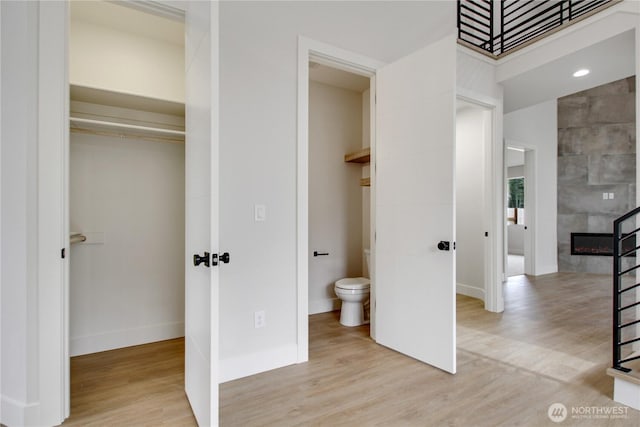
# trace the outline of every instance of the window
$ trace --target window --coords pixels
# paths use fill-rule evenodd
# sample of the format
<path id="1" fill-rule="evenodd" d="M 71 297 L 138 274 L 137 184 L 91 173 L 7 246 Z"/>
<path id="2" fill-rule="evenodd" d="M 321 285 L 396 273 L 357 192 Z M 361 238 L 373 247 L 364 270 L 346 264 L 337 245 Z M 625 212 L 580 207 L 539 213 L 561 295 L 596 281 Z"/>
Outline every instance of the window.
<path id="1" fill-rule="evenodd" d="M 508 198 L 507 221 L 508 223 L 524 225 L 525 218 L 524 203 L 524 177 L 517 178 L 512 178 L 508 180 Z"/>

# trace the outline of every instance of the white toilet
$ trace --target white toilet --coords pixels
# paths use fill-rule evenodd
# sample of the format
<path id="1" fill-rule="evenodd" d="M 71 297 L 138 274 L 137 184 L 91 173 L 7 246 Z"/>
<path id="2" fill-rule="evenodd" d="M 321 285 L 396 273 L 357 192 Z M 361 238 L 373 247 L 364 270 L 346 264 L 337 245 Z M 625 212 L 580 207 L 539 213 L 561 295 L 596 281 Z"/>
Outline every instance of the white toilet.
<path id="1" fill-rule="evenodd" d="M 346 278 L 336 281 L 334 289 L 335 293 L 342 302 L 340 319 L 340 323 L 345 326 L 359 326 L 368 322 L 368 316 L 365 316 L 364 305 L 368 304 L 370 292 L 370 279 L 361 277 L 355 278 Z M 368 271 L 370 251 L 365 249 L 365 258 Z"/>

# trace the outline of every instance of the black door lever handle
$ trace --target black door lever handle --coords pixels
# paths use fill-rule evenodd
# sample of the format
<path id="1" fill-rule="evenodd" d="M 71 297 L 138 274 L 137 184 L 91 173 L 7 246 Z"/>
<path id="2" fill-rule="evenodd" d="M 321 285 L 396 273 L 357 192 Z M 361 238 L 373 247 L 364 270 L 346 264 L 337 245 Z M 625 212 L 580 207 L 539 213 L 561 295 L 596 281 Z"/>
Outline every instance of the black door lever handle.
<path id="1" fill-rule="evenodd" d="M 326 256 L 330 254 L 328 253 L 321 253 L 317 251 L 314 251 L 313 253 L 314 257 L 321 256 Z"/>
<path id="2" fill-rule="evenodd" d="M 203 264 L 207 267 L 211 266 L 210 265 L 210 260 L 209 262 L 210 253 L 205 251 L 203 256 L 197 255 L 199 254 L 194 254 L 193 257 L 194 266 L 200 266 L 198 265 Z"/>
<path id="3" fill-rule="evenodd" d="M 441 241 L 437 244 L 437 248 L 442 251 L 449 251 L 450 249 L 450 242 L 446 241 Z"/>

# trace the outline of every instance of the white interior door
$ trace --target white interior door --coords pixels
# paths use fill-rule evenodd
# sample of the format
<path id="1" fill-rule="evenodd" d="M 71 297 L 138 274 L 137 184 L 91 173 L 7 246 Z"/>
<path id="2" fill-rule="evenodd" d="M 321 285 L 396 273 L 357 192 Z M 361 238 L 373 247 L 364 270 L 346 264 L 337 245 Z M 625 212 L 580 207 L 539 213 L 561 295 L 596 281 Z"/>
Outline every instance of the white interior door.
<path id="1" fill-rule="evenodd" d="M 454 202 L 456 45 L 454 36 L 449 36 L 380 69 L 377 74 L 376 206 L 375 278 L 376 282 L 376 339 L 378 343 L 451 373 L 456 371 L 455 328 L 455 207 Z M 449 242 L 449 250 L 438 250 L 440 241 Z"/>
<path id="2" fill-rule="evenodd" d="M 524 273 L 530 275 L 535 275 L 534 263 L 535 247 L 534 233 L 535 229 L 535 177 L 535 150 L 525 150 L 524 177 L 524 205 L 525 219 L 524 242 Z"/>
<path id="3" fill-rule="evenodd" d="M 199 426 L 217 425 L 218 421 L 218 267 L 211 264 L 210 254 L 218 252 L 218 200 L 217 75 L 218 34 L 217 29 L 217 2 L 206 2 L 190 1 L 186 13 L 186 147 L 186 205 L 185 308 L 185 390 Z M 194 254 L 207 258 L 206 262 L 195 265 Z"/>

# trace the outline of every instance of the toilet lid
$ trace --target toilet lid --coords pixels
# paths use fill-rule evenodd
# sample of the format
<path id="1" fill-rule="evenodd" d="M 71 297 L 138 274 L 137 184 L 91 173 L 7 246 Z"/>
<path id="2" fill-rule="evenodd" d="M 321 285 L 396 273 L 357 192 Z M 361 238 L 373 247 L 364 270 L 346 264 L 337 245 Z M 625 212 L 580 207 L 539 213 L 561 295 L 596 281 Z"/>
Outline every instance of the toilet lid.
<path id="1" fill-rule="evenodd" d="M 342 289 L 351 290 L 361 290 L 370 288 L 370 279 L 361 277 L 357 278 L 347 278 L 338 280 L 335 284 L 335 286 Z"/>

